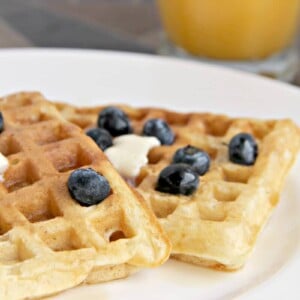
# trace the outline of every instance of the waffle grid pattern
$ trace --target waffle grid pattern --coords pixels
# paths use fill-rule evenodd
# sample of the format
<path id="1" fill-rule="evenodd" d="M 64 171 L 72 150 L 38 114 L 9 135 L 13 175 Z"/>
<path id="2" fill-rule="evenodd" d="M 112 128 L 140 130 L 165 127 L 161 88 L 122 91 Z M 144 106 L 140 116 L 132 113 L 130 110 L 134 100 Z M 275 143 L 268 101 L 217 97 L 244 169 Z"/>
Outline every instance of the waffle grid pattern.
<path id="1" fill-rule="evenodd" d="M 0 185 L 0 299 L 24 299 L 44 296 L 85 282 L 92 283 L 114 279 L 126 276 L 138 267 L 147 267 L 161 264 L 169 255 L 170 246 L 155 219 L 135 194 L 125 183 L 111 166 L 105 156 L 98 148 L 78 127 L 64 121 L 55 108 L 43 99 L 40 94 L 25 94 L 12 95 L 1 100 L 0 109 L 4 115 L 5 129 L 0 136 L 0 151 L 9 159 L 9 167 L 5 174 L 5 180 Z M 101 204 L 89 207 L 83 207 L 76 203 L 69 195 L 66 184 L 71 171 L 80 167 L 91 167 L 106 177 L 110 183 L 112 192 Z"/>
<path id="2" fill-rule="evenodd" d="M 192 113 L 184 114 L 153 108 L 137 109 L 122 105 L 118 106 L 125 111 L 131 120 L 136 133 L 140 135 L 144 123 L 150 118 L 161 118 L 167 121 L 176 133 L 176 142 L 171 146 L 163 146 L 152 149 L 149 154 L 149 164 L 142 169 L 136 181 L 136 188 L 144 197 L 156 215 L 166 231 L 173 245 L 172 253 L 174 258 L 193 263 L 221 269 L 232 270 L 243 266 L 248 256 L 253 250 L 258 234 L 262 229 L 279 198 L 287 172 L 295 160 L 300 144 L 299 128 L 290 120 L 273 120 L 267 121 L 242 118 L 233 119 L 222 115 Z M 189 144 L 201 148 L 207 151 L 212 159 L 212 164 L 209 172 L 202 177 L 200 187 L 192 196 L 181 196 L 161 193 L 155 190 L 155 185 L 160 171 L 171 162 L 173 155 L 178 148 Z M 241 132 L 247 132 L 254 135 L 259 145 L 259 156 L 254 166 L 243 166 L 231 163 L 228 159 L 228 144 L 231 138 Z M 66 119 L 84 129 L 95 126 L 98 114 L 104 107 L 86 108 L 75 108 L 69 105 L 57 103 L 57 108 Z"/>

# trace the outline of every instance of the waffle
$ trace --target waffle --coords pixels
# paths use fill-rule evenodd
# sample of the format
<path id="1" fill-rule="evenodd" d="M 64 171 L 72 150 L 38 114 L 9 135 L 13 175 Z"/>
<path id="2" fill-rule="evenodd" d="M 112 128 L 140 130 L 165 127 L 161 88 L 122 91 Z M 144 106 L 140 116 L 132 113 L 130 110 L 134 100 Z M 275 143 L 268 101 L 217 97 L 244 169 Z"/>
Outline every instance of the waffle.
<path id="1" fill-rule="evenodd" d="M 149 164 L 142 168 L 135 184 L 137 190 L 146 200 L 163 226 L 172 243 L 172 257 L 187 262 L 224 270 L 234 270 L 242 267 L 253 250 L 259 233 L 267 221 L 273 209 L 278 202 L 285 178 L 297 155 L 300 144 L 299 128 L 290 120 L 262 120 L 239 118 L 234 119 L 223 115 L 192 113 L 183 114 L 160 109 L 148 108 L 135 109 L 127 106 L 118 106 L 127 113 L 131 120 L 136 133 L 140 134 L 145 121 L 152 118 L 161 118 L 167 121 L 176 134 L 176 142 L 171 146 L 162 146 L 152 149 L 148 155 Z M 172 195 L 156 191 L 155 187 L 160 171 L 170 163 L 176 150 L 189 144 L 201 148 L 208 152 L 212 160 L 209 172 L 202 176 L 200 186 L 192 196 Z M 231 138 L 241 132 L 246 132 L 255 136 L 259 146 L 259 154 L 254 166 L 244 166 L 232 163 L 228 159 L 228 144 Z M 85 129 L 95 126 L 98 114 L 104 107 L 86 108 L 76 108 L 69 105 L 58 103 L 57 108 L 67 120 Z"/>
<path id="2" fill-rule="evenodd" d="M 170 245 L 155 217 L 138 194 L 127 185 L 111 165 L 101 150 L 76 126 L 65 121 L 54 107 L 38 93 L 19 93 L 0 100 L 0 110 L 4 115 L 5 129 L 0 135 L 0 152 L 9 159 L 9 167 L 4 175 L 4 180 L 0 185 L 0 299 L 27 299 L 43 297 L 72 287 L 82 283 L 95 283 L 125 277 L 140 267 L 151 267 L 159 265 L 169 257 Z M 111 194 L 100 204 L 84 208 L 71 198 L 66 183 L 73 169 L 90 167 L 105 176 L 111 187 Z"/>

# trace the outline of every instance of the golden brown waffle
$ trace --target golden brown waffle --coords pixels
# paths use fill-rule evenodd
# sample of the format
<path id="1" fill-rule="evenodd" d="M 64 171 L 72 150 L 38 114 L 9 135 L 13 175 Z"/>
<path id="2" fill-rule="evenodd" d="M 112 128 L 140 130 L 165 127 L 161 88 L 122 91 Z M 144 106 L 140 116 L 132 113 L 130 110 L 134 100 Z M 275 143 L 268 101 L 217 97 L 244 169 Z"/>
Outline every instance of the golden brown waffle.
<path id="1" fill-rule="evenodd" d="M 4 115 L 5 129 L 0 135 L 0 152 L 9 159 L 9 167 L 0 186 L 0 299 L 26 299 L 44 296 L 64 290 L 84 282 L 93 283 L 125 277 L 137 268 L 157 266 L 165 261 L 169 256 L 170 246 L 156 219 L 140 198 L 123 180 L 113 168 L 103 153 L 78 127 L 65 121 L 60 115 L 54 106 L 45 101 L 39 93 L 21 93 L 0 99 L 0 110 Z M 82 207 L 69 195 L 67 184 L 68 178 L 73 169 L 90 167 L 105 176 L 111 187 L 111 194 L 100 204 L 88 207 Z"/>
<path id="2" fill-rule="evenodd" d="M 161 118 L 167 121 L 176 133 L 176 142 L 171 146 L 162 146 L 154 148 L 149 155 L 149 164 L 142 169 L 136 181 L 137 191 L 142 194 L 153 210 L 166 231 L 173 245 L 172 253 L 174 258 L 193 263 L 220 269 L 231 270 L 239 268 L 244 265 L 246 259 L 253 249 L 258 235 L 278 201 L 287 174 L 297 155 L 300 144 L 299 128 L 290 120 L 267 121 L 251 119 L 234 119 L 221 115 L 191 113 L 185 114 L 150 108 L 142 109 L 136 109 L 126 106 L 120 106 L 128 115 L 132 122 L 135 132 L 139 134 L 145 121 L 151 118 Z M 212 160 L 210 171 L 203 176 L 198 190 L 191 196 L 181 196 L 162 193 L 155 190 L 155 186 L 160 172 L 163 168 L 169 165 L 176 150 L 189 144 L 201 148 L 208 152 Z M 254 166 L 244 166 L 232 163 L 228 159 L 228 143 L 233 136 L 241 132 L 247 132 L 254 135 L 259 145 L 259 153 L 258 158 Z M 67 120 L 83 128 L 87 128 L 95 126 L 99 111 L 104 107 L 88 108 L 77 108 L 64 104 L 57 104 L 57 108 Z"/>

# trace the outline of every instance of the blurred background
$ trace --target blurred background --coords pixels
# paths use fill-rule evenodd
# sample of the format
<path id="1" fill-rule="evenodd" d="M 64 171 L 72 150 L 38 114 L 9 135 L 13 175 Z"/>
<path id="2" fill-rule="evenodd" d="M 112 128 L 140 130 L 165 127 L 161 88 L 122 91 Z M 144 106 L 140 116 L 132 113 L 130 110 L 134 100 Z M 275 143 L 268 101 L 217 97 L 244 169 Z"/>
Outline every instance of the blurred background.
<path id="1" fill-rule="evenodd" d="M 26 46 L 49 47 L 66 47 L 108 49 L 150 53 L 155 53 L 159 43 L 159 37 L 162 31 L 157 10 L 155 6 L 154 0 L 0 0 L 0 47 L 22 47 Z"/>
<path id="2" fill-rule="evenodd" d="M 211 63 L 220 52 L 225 58 L 224 53 L 231 59 L 249 53 L 242 50 L 238 53 L 224 47 L 224 51 L 214 41 L 221 40 L 224 45 L 234 45 L 234 49 L 250 49 L 255 53 L 263 53 L 267 46 L 272 47 L 272 42 L 277 45 L 276 51 L 280 51 L 291 44 L 290 40 L 297 41 L 294 37 L 296 30 L 296 12 L 300 0 L 245 0 L 241 6 L 241 0 L 221 0 L 231 7 L 227 14 L 223 8 L 223 13 L 214 13 L 220 2 L 216 0 L 159 0 L 160 6 L 160 15 L 156 0 L 0 0 L 0 48 L 17 47 L 63 47 L 105 49 L 156 54 L 173 55 L 198 60 L 203 60 L 202 53 Z M 293 75 L 289 80 L 292 84 L 300 85 L 300 68 L 295 55 L 299 55 L 300 49 L 295 41 L 296 47 L 293 47 L 293 58 L 289 60 L 289 68 L 293 68 Z M 221 21 L 234 27 L 226 29 Z M 267 71 L 263 74 L 272 77 L 277 77 Z M 222 40 L 224 36 L 230 37 L 231 41 Z M 200 16 L 203 23 L 198 23 Z M 182 11 L 188 12 L 184 17 Z M 260 48 L 256 46 L 263 42 Z M 273 64 L 273 59 L 267 64 Z M 245 8 L 246 3 L 251 4 Z M 237 33 L 235 28 L 240 28 Z M 167 34 L 171 39 L 166 39 Z M 255 43 L 256 48 L 252 47 Z"/>

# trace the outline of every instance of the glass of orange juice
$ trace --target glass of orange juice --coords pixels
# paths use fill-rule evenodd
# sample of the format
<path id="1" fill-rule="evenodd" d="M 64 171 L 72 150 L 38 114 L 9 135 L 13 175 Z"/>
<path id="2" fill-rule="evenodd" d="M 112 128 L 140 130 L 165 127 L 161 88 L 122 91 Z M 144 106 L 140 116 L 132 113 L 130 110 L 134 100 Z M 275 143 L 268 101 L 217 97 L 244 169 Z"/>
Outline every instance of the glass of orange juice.
<path id="1" fill-rule="evenodd" d="M 169 42 L 165 43 L 160 52 L 195 58 L 227 65 L 258 73 L 262 73 L 285 80 L 291 80 L 298 66 L 298 55 L 293 46 L 297 29 L 300 4 L 300 0 L 157 0 L 161 17 Z"/>

